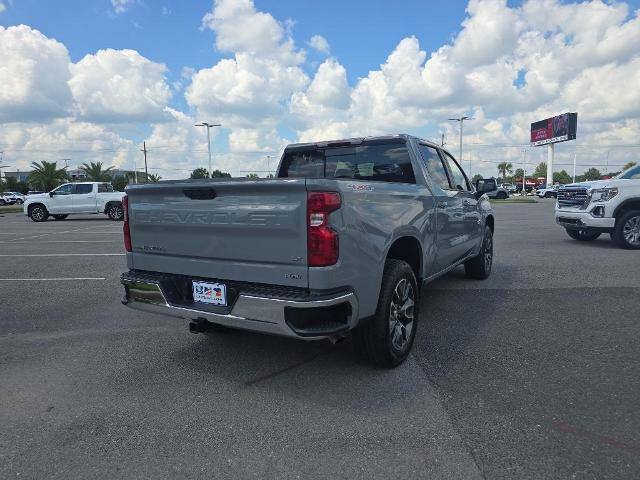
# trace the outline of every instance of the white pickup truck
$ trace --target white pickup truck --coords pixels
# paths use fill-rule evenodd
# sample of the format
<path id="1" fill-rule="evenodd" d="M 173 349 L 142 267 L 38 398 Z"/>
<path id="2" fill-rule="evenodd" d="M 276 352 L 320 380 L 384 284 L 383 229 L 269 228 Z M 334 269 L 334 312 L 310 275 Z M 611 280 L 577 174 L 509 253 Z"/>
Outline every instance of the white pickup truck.
<path id="1" fill-rule="evenodd" d="M 611 237 L 620 247 L 628 249 L 640 249 L 640 164 L 627 170 L 612 179 L 577 183 L 560 187 L 557 193 L 557 201 L 555 213 L 556 222 L 565 228 L 571 238 L 581 241 L 593 241 L 603 233 L 609 233 Z"/>
<path id="2" fill-rule="evenodd" d="M 27 196 L 23 205 L 24 214 L 28 216 L 35 222 L 44 222 L 51 216 L 57 220 L 64 220 L 70 214 L 105 213 L 112 220 L 116 221 L 123 220 L 122 198 L 125 193 L 114 191 L 111 183 L 97 182 L 79 182 L 77 183 L 66 183 L 47 193 L 32 195 Z"/>

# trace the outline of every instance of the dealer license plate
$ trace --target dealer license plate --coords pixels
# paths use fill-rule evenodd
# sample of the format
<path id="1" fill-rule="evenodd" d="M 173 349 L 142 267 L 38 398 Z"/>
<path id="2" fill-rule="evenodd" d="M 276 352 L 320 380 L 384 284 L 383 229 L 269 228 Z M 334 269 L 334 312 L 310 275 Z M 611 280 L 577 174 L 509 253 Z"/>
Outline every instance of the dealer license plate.
<path id="1" fill-rule="evenodd" d="M 193 281 L 193 294 L 194 302 L 209 304 L 227 306 L 226 289 L 226 285 L 219 283 L 211 283 L 207 282 Z"/>

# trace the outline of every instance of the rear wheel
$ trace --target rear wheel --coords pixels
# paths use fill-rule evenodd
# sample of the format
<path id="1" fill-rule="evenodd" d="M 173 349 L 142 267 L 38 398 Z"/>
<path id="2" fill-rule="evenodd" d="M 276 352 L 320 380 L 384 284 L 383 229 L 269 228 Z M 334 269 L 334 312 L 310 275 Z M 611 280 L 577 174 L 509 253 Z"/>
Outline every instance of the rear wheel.
<path id="1" fill-rule="evenodd" d="M 553 194 L 550 192 L 546 192 L 544 196 L 544 198 L 552 198 Z"/>
<path id="2" fill-rule="evenodd" d="M 617 219 L 616 226 L 612 234 L 612 238 L 620 247 L 628 249 L 640 249 L 640 211 L 636 210 L 627 212 Z"/>
<path id="3" fill-rule="evenodd" d="M 118 203 L 111 203 L 107 209 L 107 214 L 110 219 L 114 221 L 119 221 L 123 220 L 124 216 L 124 211 L 121 203 L 117 202 Z"/>
<path id="4" fill-rule="evenodd" d="M 375 315 L 366 323 L 352 330 L 353 345 L 357 353 L 367 360 L 381 367 L 392 368 L 401 364 L 408 356 L 415 338 L 419 312 L 419 292 L 417 282 L 413 271 L 407 263 L 401 260 L 388 259 L 385 264 L 380 294 Z"/>
<path id="5" fill-rule="evenodd" d="M 63 220 L 67 218 L 68 216 L 68 214 L 55 214 L 51 216 L 53 216 L 55 220 Z"/>
<path id="6" fill-rule="evenodd" d="M 46 208 L 42 205 L 37 204 L 31 207 L 29 211 L 29 217 L 35 222 L 43 222 L 47 220 L 49 214 Z"/>
<path id="7" fill-rule="evenodd" d="M 600 232 L 589 230 L 591 229 L 575 229 L 567 228 L 566 231 L 569 236 L 574 239 L 580 241 L 592 241 L 598 238 L 601 234 Z"/>
<path id="8" fill-rule="evenodd" d="M 21 199 L 19 197 L 16 201 L 16 204 L 21 205 L 25 202 Z"/>
<path id="9" fill-rule="evenodd" d="M 485 231 L 482 245 L 480 251 L 477 256 L 465 262 L 464 266 L 467 277 L 473 279 L 483 280 L 489 277 L 492 269 L 493 253 L 493 234 L 489 226 L 485 226 Z"/>
<path id="10" fill-rule="evenodd" d="M 497 199 L 499 199 L 503 200 L 507 198 L 507 193 L 502 191 L 497 193 Z"/>

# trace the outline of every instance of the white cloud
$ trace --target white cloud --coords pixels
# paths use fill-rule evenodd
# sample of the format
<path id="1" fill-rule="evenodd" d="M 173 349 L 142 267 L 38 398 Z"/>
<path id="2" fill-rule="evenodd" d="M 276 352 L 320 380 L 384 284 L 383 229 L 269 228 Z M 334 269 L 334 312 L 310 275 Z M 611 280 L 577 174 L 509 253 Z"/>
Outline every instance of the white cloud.
<path id="1" fill-rule="evenodd" d="M 65 46 L 57 41 L 46 37 L 38 31 L 24 25 L 5 28 L 0 26 L 0 99 L 0 121 L 7 122 L 35 120 L 44 121 L 54 118 L 68 116 L 72 107 L 72 97 L 67 82 L 70 77 L 69 65 L 70 61 L 68 52 Z"/>
<path id="2" fill-rule="evenodd" d="M 0 14 L 4 12 L 5 10 L 6 12 L 6 8 L 7 8 L 5 4 L 4 3 L 0 1 Z"/>
<path id="3" fill-rule="evenodd" d="M 120 14 L 125 13 L 136 0 L 111 0 L 111 3 L 115 13 Z"/>
<path id="4" fill-rule="evenodd" d="M 308 45 L 314 49 L 321 53 L 330 54 L 330 46 L 327 40 L 323 36 L 319 35 L 315 35 L 310 38 Z"/>
<path id="5" fill-rule="evenodd" d="M 166 66 L 152 62 L 133 50 L 116 50 L 108 49 L 99 51 L 93 55 L 88 55 L 71 67 L 72 75 L 69 84 L 77 104 L 80 118 L 101 122 L 144 121 L 158 121 L 164 117 L 163 113 L 171 97 L 171 92 L 165 78 Z"/>

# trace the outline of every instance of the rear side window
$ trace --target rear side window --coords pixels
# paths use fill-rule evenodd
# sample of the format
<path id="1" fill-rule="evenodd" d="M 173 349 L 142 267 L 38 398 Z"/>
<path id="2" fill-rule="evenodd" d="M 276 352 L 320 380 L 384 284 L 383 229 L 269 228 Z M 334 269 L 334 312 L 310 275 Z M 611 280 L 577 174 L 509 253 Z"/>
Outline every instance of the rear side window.
<path id="1" fill-rule="evenodd" d="M 113 192 L 113 187 L 111 184 L 103 183 L 98 185 L 98 193 Z"/>
<path id="2" fill-rule="evenodd" d="M 404 142 L 394 142 L 392 143 L 378 143 L 344 146 L 333 148 L 286 152 L 279 175 L 280 178 L 292 177 L 325 178 L 364 180 L 398 183 L 415 183 L 415 178 L 408 150 Z"/>
<path id="3" fill-rule="evenodd" d="M 75 191 L 72 193 L 77 194 L 87 194 L 92 192 L 93 186 L 92 184 L 76 184 L 75 187 Z"/>
<path id="4" fill-rule="evenodd" d="M 443 189 L 451 189 L 451 186 L 448 175 L 440 157 L 436 149 L 426 145 L 420 144 L 419 148 L 426 167 L 427 171 L 433 182 Z"/>

